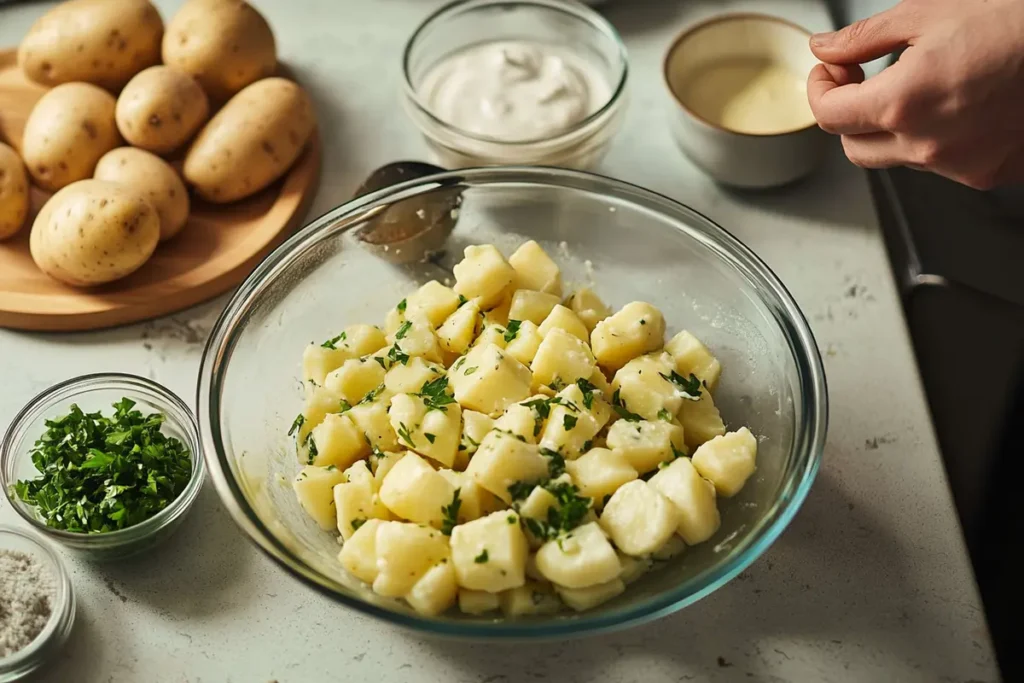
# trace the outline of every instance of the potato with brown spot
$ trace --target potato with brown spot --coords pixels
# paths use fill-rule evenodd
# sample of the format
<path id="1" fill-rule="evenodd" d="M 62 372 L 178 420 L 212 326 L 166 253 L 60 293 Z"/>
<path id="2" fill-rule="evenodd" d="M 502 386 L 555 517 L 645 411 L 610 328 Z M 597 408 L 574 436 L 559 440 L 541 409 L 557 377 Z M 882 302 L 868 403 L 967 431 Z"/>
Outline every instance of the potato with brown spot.
<path id="1" fill-rule="evenodd" d="M 169 22 L 162 46 L 163 60 L 165 64 L 179 68 L 195 77 L 213 101 L 223 102 L 251 83 L 272 75 L 277 69 L 276 47 L 273 33 L 263 16 L 249 4 L 241 0 L 189 0 Z"/>
<path id="2" fill-rule="evenodd" d="M 23 164 L 17 153 L 10 147 L 0 141 L 0 240 L 6 239 L 16 234 L 24 224 L 28 214 L 30 202 L 28 177 Z"/>
<path id="3" fill-rule="evenodd" d="M 30 251 L 37 266 L 50 277 L 71 285 L 85 287 L 111 282 L 126 276 L 141 267 L 153 253 L 160 237 L 160 222 L 156 208 L 138 192 L 125 186 L 100 180 L 88 179 L 71 184 L 55 194 L 40 212 L 33 224 L 30 239 Z"/>
<path id="4" fill-rule="evenodd" d="M 37 185 L 48 190 L 58 190 L 73 182 L 91 177 L 98 159 L 121 143 L 114 119 L 115 101 L 111 94 L 97 86 L 86 83 L 67 83 L 56 87 L 46 93 L 37 103 L 26 121 L 22 146 L 22 156 L 30 174 Z"/>
<path id="5" fill-rule="evenodd" d="M 209 116 L 209 103 L 206 94 L 195 79 L 190 75 L 176 68 L 161 65 L 148 68 L 135 76 L 125 87 L 117 99 L 115 115 L 119 132 L 129 144 L 159 154 L 168 154 L 181 147 L 191 139 Z"/>
<path id="6" fill-rule="evenodd" d="M 183 170 L 184 179 L 206 200 L 217 203 L 236 201 L 260 191 L 282 176 L 298 158 L 314 129 L 315 117 L 309 97 L 296 83 L 281 78 L 268 78 L 250 85 L 235 96 L 212 118 L 193 143 L 185 159 Z"/>
<path id="7" fill-rule="evenodd" d="M 138 191 L 154 206 L 160 218 L 160 242 L 174 237 L 185 226 L 189 213 L 188 193 L 180 177 L 166 161 L 147 151 L 129 147 L 122 147 L 109 152 L 101 158 L 96 167 L 94 179 L 117 183 Z"/>
<path id="8" fill-rule="evenodd" d="M 29 79 L 48 86 L 78 81 L 89 82 L 116 92 L 135 74 L 145 68 L 160 63 L 160 46 L 164 26 L 158 10 L 147 0 L 70 0 L 58 5 L 37 20 L 20 44 L 18 51 L 18 65 Z"/>

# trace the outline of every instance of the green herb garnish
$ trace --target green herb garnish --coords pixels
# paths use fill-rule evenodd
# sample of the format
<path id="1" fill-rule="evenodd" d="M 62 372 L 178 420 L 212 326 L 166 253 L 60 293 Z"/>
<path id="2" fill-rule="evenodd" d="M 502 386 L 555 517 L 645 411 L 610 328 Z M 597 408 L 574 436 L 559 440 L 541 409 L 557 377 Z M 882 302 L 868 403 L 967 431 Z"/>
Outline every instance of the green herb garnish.
<path id="1" fill-rule="evenodd" d="M 359 404 L 364 404 L 372 402 L 385 391 L 385 384 L 381 383 L 380 385 L 366 394 L 359 402 Z"/>
<path id="2" fill-rule="evenodd" d="M 593 445 L 593 439 L 585 441 L 582 445 L 581 452 L 585 453 L 591 449 Z"/>
<path id="3" fill-rule="evenodd" d="M 509 321 L 503 336 L 505 342 L 508 343 L 514 340 L 518 334 L 521 326 L 521 321 L 517 320 L 509 320 Z"/>
<path id="4" fill-rule="evenodd" d="M 463 372 L 464 376 L 469 376 L 473 374 L 478 370 L 478 366 L 473 366 L 468 368 Z"/>
<path id="5" fill-rule="evenodd" d="M 450 536 L 454 528 L 457 524 L 459 510 L 461 506 L 460 490 L 458 487 L 454 492 L 452 502 L 446 506 L 442 506 L 442 511 L 443 517 L 441 531 L 444 535 Z"/>
<path id="6" fill-rule="evenodd" d="M 448 378 L 443 376 L 433 380 L 426 382 L 421 388 L 417 396 L 421 397 L 428 410 L 438 410 L 446 413 L 446 406 L 455 402 L 455 400 L 451 395 L 447 393 L 448 385 Z"/>
<path id="7" fill-rule="evenodd" d="M 301 428 L 305 421 L 305 416 L 301 413 L 296 416 L 296 417 L 287 433 L 288 436 L 291 436 L 296 433 L 297 430 L 301 429 Z"/>
<path id="8" fill-rule="evenodd" d="M 597 391 L 597 387 L 586 379 L 584 378 L 579 378 L 576 382 L 577 387 L 579 388 L 583 396 L 583 403 L 586 409 L 591 409 L 593 404 L 593 392 Z"/>
<path id="9" fill-rule="evenodd" d="M 399 363 L 406 365 L 410 358 L 408 354 L 404 353 L 397 343 L 388 350 L 387 358 L 392 364 Z M 381 363 L 382 367 L 385 364 Z M 385 369 L 389 369 L 386 366 Z"/>
<path id="10" fill-rule="evenodd" d="M 403 322 L 395 334 L 395 339 L 398 340 L 404 338 L 412 326 L 412 322 L 407 320 L 408 321 Z"/>
<path id="11" fill-rule="evenodd" d="M 526 527 L 534 536 L 541 540 L 549 540 L 559 538 L 579 525 L 590 509 L 593 503 L 591 498 L 578 495 L 578 488 L 570 483 L 549 484 L 544 487 L 556 497 L 558 504 L 549 508 L 546 520 L 542 521 L 527 517 L 523 518 Z"/>
<path id="12" fill-rule="evenodd" d="M 623 419 L 630 421 L 639 421 L 643 420 L 643 417 L 628 410 L 628 408 L 625 403 L 621 398 L 620 394 L 620 390 L 617 389 L 613 394 L 612 399 L 612 405 L 617 414 Z"/>
<path id="13" fill-rule="evenodd" d="M 686 396 L 690 400 L 699 400 L 701 393 L 701 382 L 695 375 L 691 373 L 688 378 L 685 378 L 673 369 L 669 375 L 658 373 L 662 378 L 671 383 L 676 385 Z"/>
<path id="14" fill-rule="evenodd" d="M 352 406 L 348 401 L 344 399 L 340 399 L 339 402 L 340 410 L 339 412 L 343 413 L 349 410 L 351 410 Z"/>
<path id="15" fill-rule="evenodd" d="M 480 564 L 488 562 L 488 550 L 485 548 L 479 555 L 474 558 L 474 563 Z"/>
<path id="16" fill-rule="evenodd" d="M 572 430 L 576 425 L 578 421 L 577 417 L 567 414 L 563 418 L 563 426 L 566 431 Z"/>
<path id="17" fill-rule="evenodd" d="M 318 448 L 316 443 L 312 435 L 307 438 L 308 450 L 308 464 L 312 465 L 318 455 Z"/>
<path id="18" fill-rule="evenodd" d="M 336 344 L 340 341 L 345 341 L 347 336 L 344 331 L 337 336 L 327 340 L 321 344 L 321 347 L 332 350 L 336 350 Z"/>
<path id="19" fill-rule="evenodd" d="M 459 293 L 458 298 L 459 302 L 458 307 L 460 307 L 469 301 L 466 297 Z"/>
<path id="20" fill-rule="evenodd" d="M 508 490 L 512 500 L 522 500 L 527 498 L 535 487 L 537 484 L 519 481 L 508 486 Z"/>
<path id="21" fill-rule="evenodd" d="M 397 305 L 396 307 L 399 313 L 403 313 L 404 314 L 407 308 L 407 299 L 402 299 Z"/>
<path id="22" fill-rule="evenodd" d="M 508 524 L 515 524 L 517 520 L 516 515 L 512 514 L 508 515 L 507 520 Z"/>
<path id="23" fill-rule="evenodd" d="M 367 522 L 367 518 L 358 518 L 351 521 L 351 527 L 353 531 L 357 531 L 361 526 Z"/>
<path id="24" fill-rule="evenodd" d="M 466 357 L 462 356 L 452 365 L 451 370 L 456 371 L 465 363 Z"/>
<path id="25" fill-rule="evenodd" d="M 551 478 L 557 477 L 564 473 L 565 469 L 565 461 L 563 457 L 559 452 L 545 448 L 541 448 L 540 453 L 549 458 L 548 466 L 549 470 L 549 474 Z"/>
<path id="26" fill-rule="evenodd" d="M 411 447 L 415 447 L 415 444 L 412 438 L 409 430 L 405 423 L 399 422 L 399 427 L 397 431 L 398 436 L 407 444 Z"/>
<path id="27" fill-rule="evenodd" d="M 671 422 L 673 418 L 671 412 L 664 408 L 659 410 L 657 415 L 658 419 Z"/>
<path id="28" fill-rule="evenodd" d="M 432 444 L 435 442 L 436 437 L 437 436 L 431 433 L 425 433 L 424 435 L 428 442 Z"/>

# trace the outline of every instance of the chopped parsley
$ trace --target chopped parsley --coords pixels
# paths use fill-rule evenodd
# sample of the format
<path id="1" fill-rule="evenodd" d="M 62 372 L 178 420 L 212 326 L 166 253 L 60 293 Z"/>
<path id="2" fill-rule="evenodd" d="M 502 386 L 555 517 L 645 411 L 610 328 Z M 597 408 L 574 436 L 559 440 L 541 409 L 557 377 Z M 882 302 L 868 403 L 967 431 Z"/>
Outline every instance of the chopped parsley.
<path id="1" fill-rule="evenodd" d="M 488 551 L 485 547 L 480 554 L 474 558 L 474 563 L 480 564 L 488 562 L 489 557 L 488 555 Z"/>
<path id="2" fill-rule="evenodd" d="M 406 365 L 410 358 L 408 354 L 404 353 L 397 343 L 388 350 L 387 358 L 392 364 L 399 363 Z M 384 366 L 383 361 L 380 365 Z M 380 362 L 379 357 L 377 362 Z"/>
<path id="3" fill-rule="evenodd" d="M 468 368 L 463 372 L 464 376 L 469 376 L 475 373 L 479 369 L 478 366 L 473 366 Z"/>
<path id="4" fill-rule="evenodd" d="M 542 521 L 527 517 L 523 518 L 524 523 L 529 531 L 540 540 L 548 540 L 555 539 L 577 527 L 588 513 L 593 503 L 591 498 L 578 495 L 578 488 L 572 484 L 562 482 L 548 484 L 544 487 L 556 497 L 557 505 L 550 507 L 547 512 L 546 520 Z"/>
<path id="5" fill-rule="evenodd" d="M 424 435 L 428 442 L 432 444 L 435 442 L 436 437 L 437 436 L 431 433 L 425 433 Z"/>
<path id="6" fill-rule="evenodd" d="M 312 435 L 307 438 L 308 450 L 308 464 L 312 465 L 318 455 L 318 450 L 317 445 Z"/>
<path id="7" fill-rule="evenodd" d="M 548 457 L 549 461 L 548 462 L 549 474 L 551 478 L 557 477 L 564 473 L 565 469 L 565 461 L 562 455 L 556 451 L 545 448 L 541 448 L 540 451 L 541 454 Z"/>
<path id="8" fill-rule="evenodd" d="M 658 373 L 662 378 L 678 387 L 686 396 L 690 400 L 699 400 L 701 393 L 701 382 L 695 375 L 691 373 L 688 378 L 685 378 L 673 369 L 669 375 Z"/>
<path id="9" fill-rule="evenodd" d="M 504 341 L 508 343 L 514 340 L 518 335 L 521 325 L 521 321 L 517 320 L 509 320 L 509 321 L 504 334 Z"/>
<path id="10" fill-rule="evenodd" d="M 408 428 L 403 422 L 399 422 L 399 427 L 397 431 L 398 436 L 407 444 L 411 447 L 416 447 Z"/>
<path id="11" fill-rule="evenodd" d="M 426 382 L 421 388 L 417 396 L 421 397 L 428 410 L 438 410 L 446 413 L 446 406 L 455 402 L 455 400 L 451 395 L 447 393 L 448 385 L 448 379 L 445 375 L 436 379 Z"/>
<path id="12" fill-rule="evenodd" d="M 642 416 L 632 412 L 628 408 L 625 403 L 621 398 L 620 394 L 620 390 L 617 389 L 613 394 L 612 399 L 612 405 L 616 413 L 623 419 L 630 421 L 638 421 L 643 420 Z"/>
<path id="13" fill-rule="evenodd" d="M 345 341 L 347 337 L 346 333 L 342 332 L 337 336 L 327 340 L 321 344 L 321 347 L 332 350 L 336 350 L 336 344 L 340 341 Z"/>
<path id="14" fill-rule="evenodd" d="M 508 515 L 507 520 L 508 524 L 514 524 L 517 522 L 517 518 L 515 514 L 512 514 Z"/>
<path id="15" fill-rule="evenodd" d="M 584 378 L 579 378 L 576 382 L 577 387 L 579 388 L 583 396 L 583 403 L 585 408 L 589 410 L 592 408 L 594 396 L 592 392 L 597 391 L 597 387 L 586 379 Z"/>
<path id="16" fill-rule="evenodd" d="M 395 339 L 398 340 L 403 339 L 411 328 L 412 326 L 412 322 L 407 320 L 399 327 L 395 334 Z"/>
<path id="17" fill-rule="evenodd" d="M 351 527 L 353 531 L 357 531 L 361 526 L 367 522 L 367 518 L 358 518 L 351 521 Z"/>
<path id="18" fill-rule="evenodd" d="M 563 418 L 563 426 L 566 431 L 572 430 L 576 425 L 578 421 L 577 417 L 567 414 Z"/>
<path id="19" fill-rule="evenodd" d="M 535 487 L 537 484 L 522 481 L 518 481 L 508 486 L 508 492 L 513 500 L 523 500 L 527 498 Z"/>
<path id="20" fill-rule="evenodd" d="M 460 307 L 469 301 L 466 297 L 459 293 L 458 298 L 459 302 L 458 307 Z"/>
<path id="21" fill-rule="evenodd" d="M 642 318 L 638 321 L 641 326 L 645 326 L 647 323 L 646 319 Z"/>
<path id="22" fill-rule="evenodd" d="M 385 384 L 381 383 L 380 385 L 366 394 L 359 402 L 359 404 L 364 404 L 372 402 L 385 391 Z"/>
<path id="23" fill-rule="evenodd" d="M 560 391 L 566 387 L 564 380 L 559 376 L 558 376 L 549 384 L 550 388 L 555 391 Z"/>
<path id="24" fill-rule="evenodd" d="M 462 356 L 452 365 L 451 370 L 456 371 L 465 363 L 466 357 Z"/>
<path id="25" fill-rule="evenodd" d="M 679 450 L 674 444 L 670 444 L 671 449 L 672 453 L 672 461 L 681 457 L 687 457 L 688 453 L 684 450 Z"/>
<path id="26" fill-rule="evenodd" d="M 288 436 L 291 436 L 296 433 L 297 430 L 301 429 L 301 428 L 305 421 L 305 416 L 301 413 L 296 416 L 287 433 Z"/>
<path id="27" fill-rule="evenodd" d="M 592 448 L 593 444 L 593 440 L 591 439 L 584 442 L 581 449 L 584 453 L 588 451 Z"/>
<path id="28" fill-rule="evenodd" d="M 442 506 L 442 513 L 443 517 L 441 531 L 445 535 L 450 536 L 454 528 L 458 522 L 458 516 L 462 501 L 460 498 L 460 489 L 456 487 L 452 501 L 448 506 Z"/>
<path id="29" fill-rule="evenodd" d="M 396 308 L 398 312 L 404 314 L 407 308 L 407 299 L 403 299 L 397 304 Z"/>
<path id="30" fill-rule="evenodd" d="M 340 409 L 339 412 L 343 413 L 349 410 L 351 410 L 352 406 L 348 401 L 344 399 L 339 399 L 339 405 Z"/>
<path id="31" fill-rule="evenodd" d="M 658 419 L 671 422 L 673 418 L 671 412 L 664 408 L 659 410 L 657 415 Z"/>
<path id="32" fill-rule="evenodd" d="M 531 408 L 535 412 L 539 419 L 547 419 L 550 415 L 552 405 L 562 405 L 575 412 L 579 412 L 578 407 L 572 402 L 558 396 L 547 398 L 541 398 L 535 399 L 521 403 L 521 405 Z"/>

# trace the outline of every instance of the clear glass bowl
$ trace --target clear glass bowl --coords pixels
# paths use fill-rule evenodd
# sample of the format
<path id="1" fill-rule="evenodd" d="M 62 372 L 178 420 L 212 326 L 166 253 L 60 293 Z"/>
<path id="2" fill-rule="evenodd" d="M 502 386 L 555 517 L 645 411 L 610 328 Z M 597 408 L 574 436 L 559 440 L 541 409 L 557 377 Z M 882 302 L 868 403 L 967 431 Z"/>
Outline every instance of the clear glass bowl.
<path id="1" fill-rule="evenodd" d="M 0 526 L 0 549 L 19 551 L 36 557 L 53 576 L 56 593 L 51 609 L 51 615 L 45 627 L 29 645 L 11 655 L 0 659 L 0 683 L 8 683 L 25 677 L 55 657 L 69 637 L 74 621 L 76 610 L 76 602 L 71 581 L 63 562 L 48 544 L 40 540 L 33 534 L 7 526 Z"/>
<path id="2" fill-rule="evenodd" d="M 13 420 L 0 445 L 0 485 L 15 511 L 44 535 L 89 559 L 106 560 L 123 558 L 152 548 L 171 535 L 194 503 L 202 485 L 205 470 L 195 418 L 187 406 L 170 390 L 146 378 L 120 373 L 102 373 L 81 376 L 53 386 L 32 399 Z M 124 397 L 132 398 L 142 412 L 160 412 L 166 416 L 162 431 L 182 441 L 192 456 L 192 476 L 185 490 L 166 508 L 144 522 L 122 530 L 98 534 L 73 533 L 48 527 L 37 515 L 33 507 L 22 502 L 12 490 L 17 480 L 35 478 L 39 474 L 31 460 L 31 449 L 45 430 L 44 421 L 67 413 L 75 402 L 85 412 L 99 411 L 110 415 L 111 405 Z"/>
<path id="3" fill-rule="evenodd" d="M 322 216 L 274 251 L 236 291 L 211 333 L 201 367 L 197 405 L 204 447 L 215 488 L 238 525 L 271 557 L 301 579 L 345 605 L 398 624 L 436 634 L 465 637 L 553 637 L 619 628 L 669 614 L 716 590 L 754 561 L 782 532 L 806 496 L 820 462 L 827 426 L 827 394 L 820 357 L 809 327 L 793 299 L 769 268 L 734 237 L 700 214 L 663 196 L 614 180 L 575 171 L 541 168 L 485 168 L 443 174 L 405 183 L 359 198 Z M 538 240 L 560 264 L 567 282 L 591 283 L 608 303 L 617 307 L 635 299 L 652 302 L 664 312 L 671 334 L 685 326 L 711 346 L 724 368 L 715 399 L 730 426 L 748 425 L 761 438 L 757 472 L 738 496 L 722 501 L 722 526 L 717 535 L 630 586 L 623 595 L 590 612 L 510 620 L 453 614 L 427 619 L 395 601 L 378 597 L 341 570 L 335 536 L 320 530 L 298 507 L 290 483 L 299 467 L 292 441 L 285 433 L 302 406 L 301 358 L 305 344 L 334 336 L 344 325 L 382 321 L 384 313 L 418 284 L 443 277 L 468 244 L 494 243 L 507 254 L 528 238 Z M 385 210 L 396 207 L 405 215 L 421 202 L 449 202 L 453 191 L 462 192 L 461 212 L 441 255 L 410 265 L 391 265 L 361 244 L 356 234 Z"/>
<path id="4" fill-rule="evenodd" d="M 425 20 L 410 37 L 403 54 L 403 101 L 407 114 L 425 138 L 438 164 L 448 168 L 503 164 L 532 164 L 584 169 L 593 168 L 603 157 L 612 138 L 620 127 L 625 108 L 628 67 L 626 50 L 615 29 L 598 13 L 582 5 L 561 0 L 459 0 L 443 7 Z M 462 130 L 435 116 L 418 91 L 426 74 L 443 59 L 470 46 L 502 40 L 525 40 L 571 47 L 602 74 L 611 94 L 606 103 L 571 129 L 547 138 L 517 142 L 503 141 Z"/>

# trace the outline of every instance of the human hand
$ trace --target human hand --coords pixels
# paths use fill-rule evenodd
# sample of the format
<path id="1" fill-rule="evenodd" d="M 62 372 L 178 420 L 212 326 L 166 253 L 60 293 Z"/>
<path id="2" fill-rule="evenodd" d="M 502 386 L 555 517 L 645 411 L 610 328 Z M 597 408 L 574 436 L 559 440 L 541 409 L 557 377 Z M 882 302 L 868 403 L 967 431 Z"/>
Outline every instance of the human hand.
<path id="1" fill-rule="evenodd" d="M 808 98 L 815 117 L 823 130 L 840 135 L 846 155 L 859 167 L 880 168 L 904 165 L 931 171 L 980 190 L 1024 181 L 1024 0 L 904 0 L 896 7 L 833 33 L 816 35 L 810 40 L 813 53 L 824 63 L 813 68 L 808 81 Z M 906 48 L 897 62 L 866 81 L 860 65 L 902 48 Z"/>

